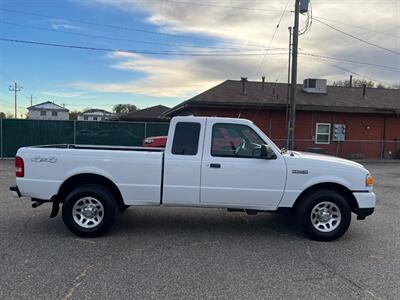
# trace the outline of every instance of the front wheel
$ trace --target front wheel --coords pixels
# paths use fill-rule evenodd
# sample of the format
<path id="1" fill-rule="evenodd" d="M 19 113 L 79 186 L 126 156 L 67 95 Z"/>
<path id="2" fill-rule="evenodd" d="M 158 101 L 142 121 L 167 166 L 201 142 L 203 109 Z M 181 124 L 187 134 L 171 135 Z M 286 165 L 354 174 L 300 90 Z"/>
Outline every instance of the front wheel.
<path id="1" fill-rule="evenodd" d="M 63 220 L 68 229 L 76 235 L 84 237 L 97 237 L 103 235 L 110 229 L 115 222 L 118 207 L 113 194 L 108 190 L 98 185 L 92 185 L 88 184 L 79 187 L 72 191 L 66 198 L 63 204 L 62 213 Z"/>
<path id="2" fill-rule="evenodd" d="M 305 197 L 300 204 L 297 210 L 297 219 L 300 227 L 306 235 L 312 239 L 322 241 L 329 241 L 334 240 L 342 236 L 347 230 L 351 222 L 351 210 L 349 205 L 345 198 L 337 192 L 333 190 L 324 189 L 315 191 Z"/>

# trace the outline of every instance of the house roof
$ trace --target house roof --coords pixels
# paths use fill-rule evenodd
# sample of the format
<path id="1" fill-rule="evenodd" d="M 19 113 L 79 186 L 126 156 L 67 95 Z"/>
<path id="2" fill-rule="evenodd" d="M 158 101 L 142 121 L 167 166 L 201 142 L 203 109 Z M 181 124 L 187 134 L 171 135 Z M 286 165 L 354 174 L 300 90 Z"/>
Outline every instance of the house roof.
<path id="1" fill-rule="evenodd" d="M 352 112 L 367 113 L 400 113 L 400 89 L 367 88 L 365 96 L 363 96 L 363 87 L 358 87 L 352 88 L 332 86 L 327 86 L 327 93 L 323 94 L 315 94 L 307 93 L 302 90 L 302 84 L 297 84 L 296 109 L 301 110 L 324 111 Z M 279 83 L 265 82 L 265 90 L 262 89 L 262 82 L 256 82 L 252 81 L 246 82 L 246 94 L 242 94 L 242 82 L 237 80 L 226 80 L 220 84 L 174 107 L 165 113 L 166 116 L 170 116 L 175 115 L 182 111 L 195 107 L 234 107 L 257 108 L 282 109 L 286 107 L 287 101 L 288 85 L 285 83 Z"/>
<path id="2" fill-rule="evenodd" d="M 104 115 L 104 114 L 108 115 L 112 115 L 112 113 L 108 111 L 101 109 L 89 109 L 82 112 L 82 115 L 88 115 L 86 114 L 93 115 L 97 115 L 101 114 Z"/>
<path id="3" fill-rule="evenodd" d="M 122 120 L 162 120 L 164 119 L 160 116 L 164 113 L 170 109 L 170 108 L 163 105 L 157 105 L 151 107 L 128 113 L 120 116 L 119 119 Z"/>
<path id="4" fill-rule="evenodd" d="M 61 106 L 56 104 L 55 103 L 50 101 L 47 101 L 45 102 L 31 106 L 26 109 L 31 110 L 53 110 L 69 112 L 69 110 L 64 107 Z"/>

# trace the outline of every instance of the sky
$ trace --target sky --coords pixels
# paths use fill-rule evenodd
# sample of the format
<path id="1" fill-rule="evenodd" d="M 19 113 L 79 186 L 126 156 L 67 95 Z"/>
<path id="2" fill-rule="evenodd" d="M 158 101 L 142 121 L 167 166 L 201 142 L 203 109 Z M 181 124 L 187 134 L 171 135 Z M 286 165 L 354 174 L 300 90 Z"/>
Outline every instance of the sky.
<path id="1" fill-rule="evenodd" d="M 294 0 L 229 0 L 223 1 L 197 0 L 0 0 L 0 112 L 14 114 L 14 93 L 9 90 L 9 85 L 16 83 L 23 88 L 18 94 L 18 117 L 26 114 L 31 94 L 33 104 L 51 100 L 70 109 L 82 111 L 87 108 L 99 108 L 111 110 L 113 105 L 120 103 L 130 103 L 142 108 L 160 104 L 171 107 L 228 79 L 246 77 L 250 80 L 261 80 L 261 76 L 272 82 L 287 82 L 287 74 L 289 27 L 293 25 Z M 307 78 L 325 78 L 329 82 L 347 79 L 351 73 L 355 78 L 371 80 L 387 85 L 399 85 L 400 79 L 400 0 L 313 0 L 308 13 L 300 17 L 300 29 L 309 28 L 299 39 L 298 83 Z M 39 45 L 25 42 L 51 44 L 59 46 Z"/>

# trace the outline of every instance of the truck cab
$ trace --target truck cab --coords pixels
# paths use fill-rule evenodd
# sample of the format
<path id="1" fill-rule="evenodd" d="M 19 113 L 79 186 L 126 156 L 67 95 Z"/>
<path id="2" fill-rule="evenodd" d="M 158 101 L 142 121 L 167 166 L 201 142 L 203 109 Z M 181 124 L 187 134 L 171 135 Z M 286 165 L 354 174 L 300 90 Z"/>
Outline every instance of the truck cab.
<path id="1" fill-rule="evenodd" d="M 176 117 L 171 123 L 169 134 L 174 139 L 168 139 L 165 152 L 163 203 L 167 205 L 175 204 L 219 207 L 242 208 L 254 209 L 267 210 L 274 210 L 282 197 L 286 181 L 287 172 L 285 160 L 276 146 L 266 137 L 264 133 L 249 120 L 193 117 Z M 267 148 L 270 156 L 266 157 L 261 150 L 262 146 Z"/>

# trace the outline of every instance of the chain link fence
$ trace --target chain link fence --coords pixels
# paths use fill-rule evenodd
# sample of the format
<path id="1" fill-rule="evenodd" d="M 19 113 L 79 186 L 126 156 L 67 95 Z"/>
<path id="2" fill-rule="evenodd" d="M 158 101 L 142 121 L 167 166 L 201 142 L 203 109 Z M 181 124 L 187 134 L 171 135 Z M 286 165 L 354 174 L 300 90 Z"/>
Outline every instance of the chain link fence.
<path id="1" fill-rule="evenodd" d="M 295 150 L 331 155 L 351 159 L 400 159 L 400 141 L 396 140 L 347 140 L 340 142 L 332 141 L 328 144 L 316 144 L 314 140 L 307 140 L 295 140 Z M 273 139 L 274 142 L 280 147 L 286 148 L 286 139 Z"/>
<path id="2" fill-rule="evenodd" d="M 135 122 L 112 122 L 68 121 L 36 120 L 0 119 L 0 158 L 7 158 L 14 157 L 18 148 L 25 146 L 57 144 L 81 144 L 104 145 L 141 146 L 144 138 L 152 136 L 167 135 L 169 126 L 169 123 Z"/>

